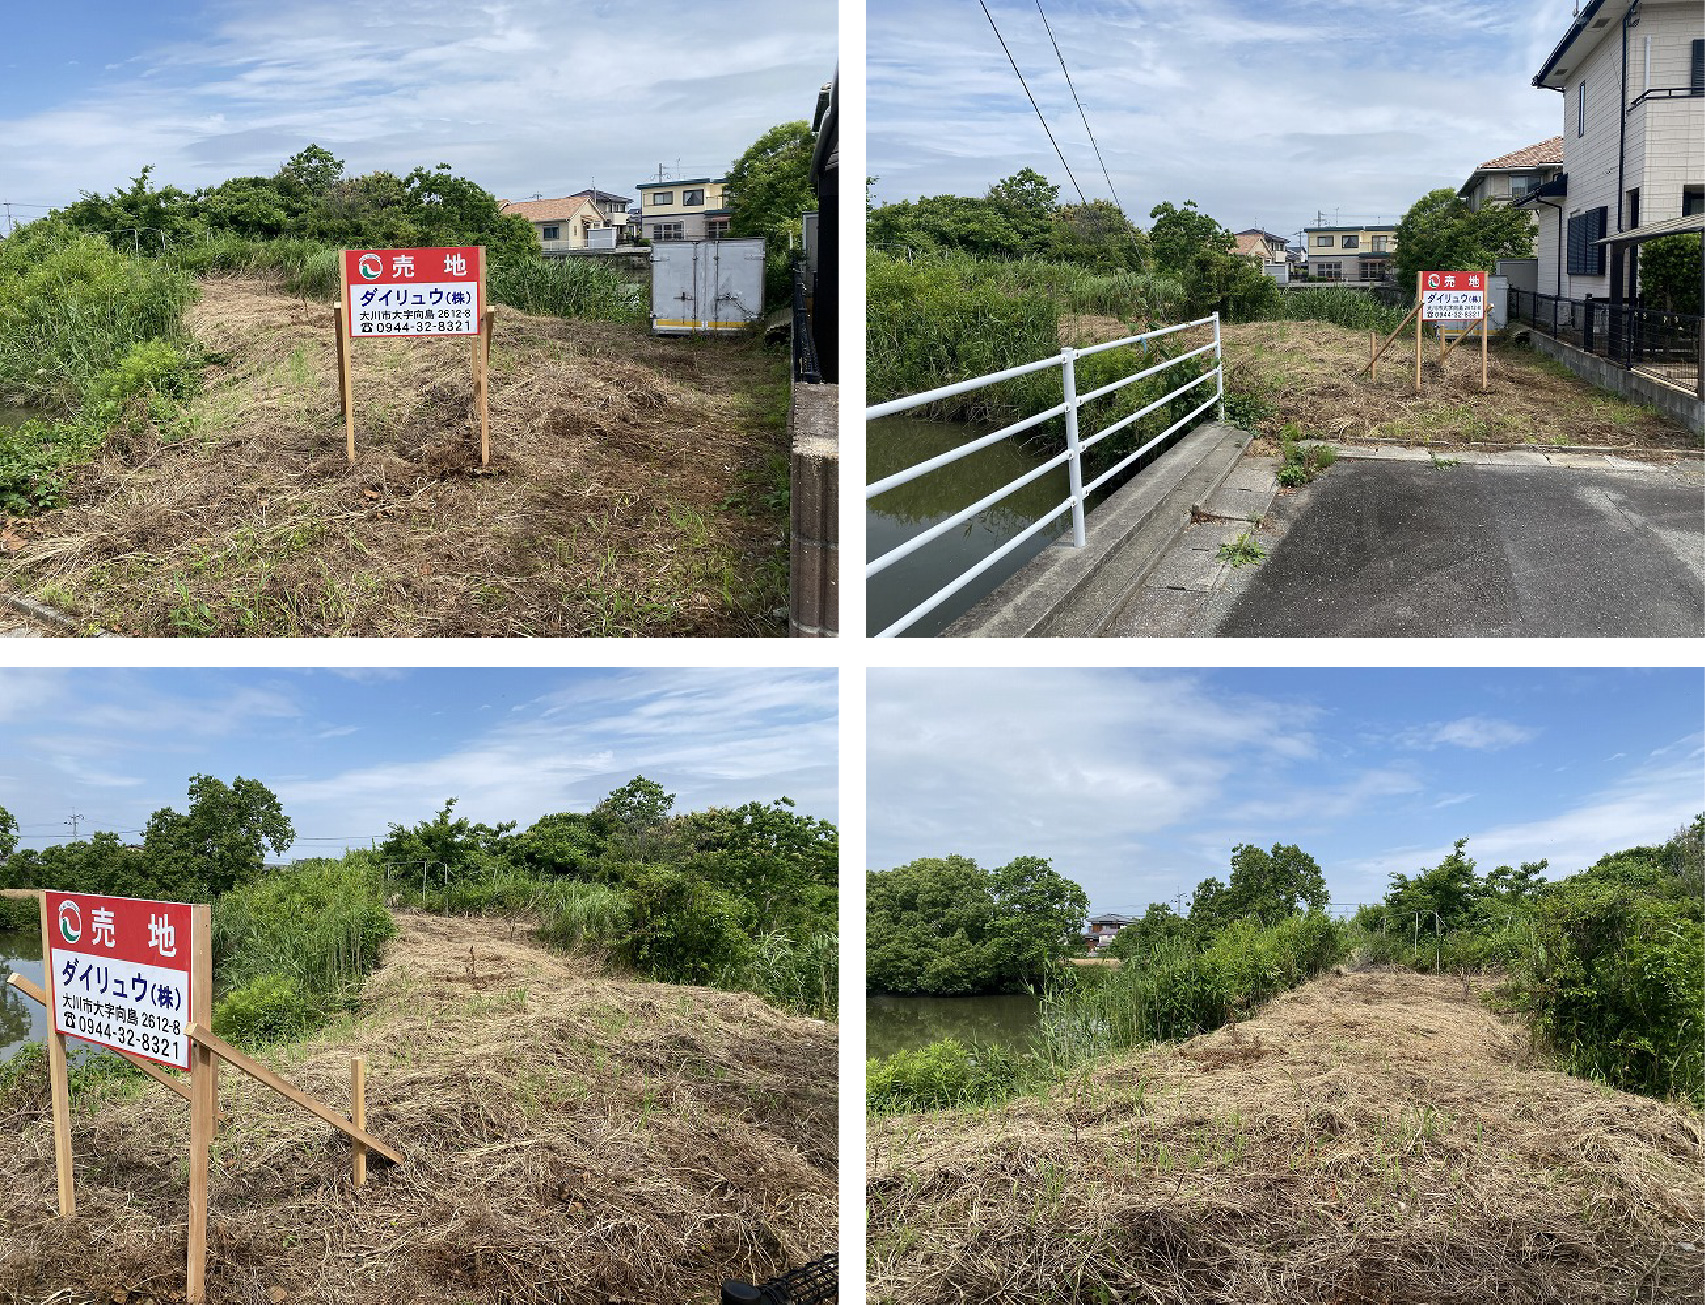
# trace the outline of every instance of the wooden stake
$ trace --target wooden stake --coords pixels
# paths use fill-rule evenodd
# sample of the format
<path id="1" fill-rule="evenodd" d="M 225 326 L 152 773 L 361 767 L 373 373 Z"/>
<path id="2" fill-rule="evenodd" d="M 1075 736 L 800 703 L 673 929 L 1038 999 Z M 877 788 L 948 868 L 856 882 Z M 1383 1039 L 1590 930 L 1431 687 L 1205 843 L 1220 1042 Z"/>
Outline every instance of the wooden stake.
<path id="1" fill-rule="evenodd" d="M 1483 311 L 1481 321 L 1482 393 L 1487 392 L 1489 387 L 1488 364 L 1488 350 L 1490 297 L 1491 291 L 1489 274 L 1484 283 L 1483 298 Z"/>
<path id="2" fill-rule="evenodd" d="M 480 419 L 481 467 L 489 466 L 488 368 L 490 347 L 490 335 L 494 314 L 490 309 L 482 311 L 480 334 L 473 338 L 473 362 L 475 397 Z"/>
<path id="3" fill-rule="evenodd" d="M 69 1091 L 65 1036 L 57 1030 L 56 1012 L 49 1002 L 47 1043 L 54 1136 L 54 1151 L 60 1216 L 66 1218 L 75 1217 L 76 1209 L 73 1175 L 73 1156 L 70 1126 Z M 51 960 L 46 894 L 37 894 L 42 935 L 42 956 Z M 57 986 L 50 981 L 48 995 L 54 994 Z"/>
<path id="4" fill-rule="evenodd" d="M 1422 276 L 1418 272 L 1416 285 L 1415 344 L 1415 391 L 1418 396 L 1421 392 L 1422 356 Z"/>
<path id="5" fill-rule="evenodd" d="M 1377 357 L 1382 355 L 1405 329 L 1411 320 L 1419 311 L 1418 303 L 1410 311 L 1388 337 L 1378 345 L 1374 355 L 1374 362 L 1377 362 Z M 1370 363 L 1370 379 L 1376 379 L 1373 369 L 1375 363 Z"/>
<path id="6" fill-rule="evenodd" d="M 357 1130 L 365 1130 L 365 1058 L 355 1057 L 351 1061 L 351 1121 Z M 364 1185 L 367 1177 L 367 1147 L 358 1139 L 353 1141 L 352 1175 L 354 1186 L 358 1188 Z"/>
<path id="7" fill-rule="evenodd" d="M 300 1090 L 262 1064 L 233 1046 L 197 1022 L 191 1025 L 188 1031 L 190 1037 L 242 1071 L 297 1104 L 346 1135 L 365 1144 L 370 1151 L 378 1153 L 399 1164 L 405 1163 L 403 1155 L 375 1136 L 354 1126 L 349 1119 Z"/>
<path id="8" fill-rule="evenodd" d="M 351 366 L 348 341 L 348 326 L 350 310 L 350 299 L 345 251 L 340 251 L 339 261 L 341 296 L 337 311 L 337 354 L 339 366 L 339 378 L 346 428 L 346 457 L 352 465 L 355 461 L 355 453 Z"/>
<path id="9" fill-rule="evenodd" d="M 190 1052 L 190 1134 L 189 1213 L 186 1288 L 186 1303 L 206 1303 L 206 1288 L 210 1150 L 214 1134 L 217 1105 L 217 1071 L 213 1051 L 200 1041 L 192 1041 Z M 190 1029 L 195 1029 L 195 1021 L 211 1019 L 212 993 L 211 908 L 204 905 L 192 907 Z"/>

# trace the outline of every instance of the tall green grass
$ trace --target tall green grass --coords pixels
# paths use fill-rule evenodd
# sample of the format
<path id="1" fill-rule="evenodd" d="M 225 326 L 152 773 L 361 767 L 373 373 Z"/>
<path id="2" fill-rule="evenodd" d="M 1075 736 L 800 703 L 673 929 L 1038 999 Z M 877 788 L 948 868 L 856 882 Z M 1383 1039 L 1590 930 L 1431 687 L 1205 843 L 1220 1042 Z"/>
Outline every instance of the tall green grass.
<path id="1" fill-rule="evenodd" d="M 1044 995 L 1036 1045 L 1040 1058 L 1062 1070 L 1099 1055 L 1153 1041 L 1181 1039 L 1220 1027 L 1277 994 L 1312 978 L 1346 954 L 1347 939 L 1339 925 L 1321 912 L 1292 916 L 1265 930 L 1248 920 L 1236 921 L 1219 931 L 1205 949 L 1178 940 L 1159 945 L 1140 963 L 1129 962 L 1117 969 L 1082 970 Z"/>
<path id="2" fill-rule="evenodd" d="M 1074 969 L 1061 975 L 1042 995 L 1039 1025 L 1027 1053 L 987 1047 L 968 1047 L 950 1039 L 867 1063 L 867 1109 L 878 1112 L 924 1110 L 992 1101 L 1059 1080 L 1085 1062 L 1146 1043 L 1181 1039 L 1212 1030 L 1250 1012 L 1263 1001 L 1310 979 L 1345 955 L 1349 936 L 1323 912 L 1293 916 L 1265 930 L 1247 919 L 1225 926 L 1205 948 L 1183 940 L 1162 941 L 1140 962 L 1128 961 L 1118 969 Z"/>
<path id="3" fill-rule="evenodd" d="M 213 1026 L 228 1037 L 252 1044 L 287 1037 L 350 1005 L 365 978 L 379 963 L 384 942 L 396 931 L 382 898 L 383 880 L 369 859 L 358 854 L 339 860 L 319 859 L 264 873 L 221 896 L 213 906 L 213 931 L 216 1001 Z"/>
<path id="4" fill-rule="evenodd" d="M 95 387 L 134 347 L 154 340 L 181 341 L 183 312 L 197 294 L 193 279 L 181 270 L 114 251 L 105 240 L 50 223 L 36 223 L 0 244 L 0 401 L 75 413 L 90 397 Z"/>
<path id="5" fill-rule="evenodd" d="M 1364 290 L 1351 287 L 1326 285 L 1289 287 L 1282 291 L 1276 305 L 1262 316 L 1262 320 L 1322 321 L 1357 330 L 1372 330 L 1387 334 L 1395 330 L 1404 318 L 1406 310 L 1386 304 Z"/>

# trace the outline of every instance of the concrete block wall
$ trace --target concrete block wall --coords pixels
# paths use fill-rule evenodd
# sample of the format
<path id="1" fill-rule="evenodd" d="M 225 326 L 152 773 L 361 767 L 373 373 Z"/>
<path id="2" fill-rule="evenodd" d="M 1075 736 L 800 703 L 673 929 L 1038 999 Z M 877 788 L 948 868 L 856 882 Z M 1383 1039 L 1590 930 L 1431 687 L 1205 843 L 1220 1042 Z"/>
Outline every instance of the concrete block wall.
<path id="1" fill-rule="evenodd" d="M 790 636 L 804 638 L 833 638 L 838 636 L 838 386 L 831 384 L 795 384 L 789 421 L 791 440 L 791 531 Z"/>

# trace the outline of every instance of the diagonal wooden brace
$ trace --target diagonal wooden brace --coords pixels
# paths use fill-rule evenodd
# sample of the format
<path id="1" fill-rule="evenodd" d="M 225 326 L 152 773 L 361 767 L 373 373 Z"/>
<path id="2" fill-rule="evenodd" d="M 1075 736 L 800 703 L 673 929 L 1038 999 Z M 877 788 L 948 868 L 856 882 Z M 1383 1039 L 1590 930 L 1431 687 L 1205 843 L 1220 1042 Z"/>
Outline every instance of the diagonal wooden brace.
<path id="1" fill-rule="evenodd" d="M 339 1130 L 358 1143 L 398 1164 L 405 1164 L 404 1156 L 376 1137 L 353 1124 L 349 1118 L 320 1102 L 294 1086 L 271 1070 L 199 1024 L 191 1023 L 186 1030 L 188 1036 L 237 1068 Z"/>

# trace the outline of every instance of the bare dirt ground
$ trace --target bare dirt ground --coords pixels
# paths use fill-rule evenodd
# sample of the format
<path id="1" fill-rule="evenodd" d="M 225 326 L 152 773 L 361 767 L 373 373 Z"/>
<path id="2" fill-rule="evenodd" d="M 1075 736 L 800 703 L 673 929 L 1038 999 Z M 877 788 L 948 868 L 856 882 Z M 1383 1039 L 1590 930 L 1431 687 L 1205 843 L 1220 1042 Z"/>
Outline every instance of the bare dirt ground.
<path id="1" fill-rule="evenodd" d="M 548 318 L 497 308 L 489 405 L 492 466 L 481 469 L 468 341 L 356 341 L 352 350 L 357 463 L 346 462 L 329 305 L 289 296 L 262 280 L 208 279 L 188 321 L 196 342 L 214 358 L 205 389 L 167 429 L 141 419 L 79 475 L 67 507 L 10 526 L 0 550 L 0 583 L 67 611 L 89 625 L 128 635 L 411 636 L 773 635 L 785 634 L 785 359 L 752 343 L 652 338 L 644 328 Z"/>
<path id="2" fill-rule="evenodd" d="M 1270 409 L 1255 433 L 1276 439 L 1285 425 L 1293 424 L 1302 439 L 1432 444 L 1445 447 L 1475 444 L 1511 446 L 1600 446 L 1628 450 L 1698 450 L 1700 439 L 1666 416 L 1592 387 L 1562 367 L 1518 345 L 1494 343 L 1489 355 L 1489 391 L 1481 393 L 1479 347 L 1465 344 L 1453 350 L 1441 369 L 1434 341 L 1425 342 L 1422 394 L 1414 394 L 1413 337 L 1400 338 L 1379 362 L 1377 380 L 1367 377 L 1369 334 L 1321 322 L 1261 322 L 1224 327 L 1227 391 L 1257 396 Z"/>
<path id="3" fill-rule="evenodd" d="M 1705 1299 L 1705 1132 L 1698 1111 L 1604 1088 L 1537 1064 L 1521 1025 L 1491 1013 L 1463 978 L 1374 971 L 1326 976 L 1277 999 L 1247 1021 L 1186 1042 L 1120 1056 L 1050 1093 L 986 1109 L 872 1119 L 869 1126 L 870 1300 L 886 1302 L 1679 1302 Z"/>
<path id="4" fill-rule="evenodd" d="M 352 1188 L 348 1141 L 306 1112 L 225 1066 L 210 1199 L 210 1299 L 234 1302 L 715 1302 L 723 1277 L 760 1281 L 833 1249 L 836 1241 L 836 1027 L 778 1013 L 753 996 L 608 977 L 587 961 L 538 948 L 525 926 L 404 915 L 384 967 L 370 979 L 359 1016 L 261 1058 L 306 1091 L 339 1108 L 349 1101 L 349 1056 L 367 1057 L 368 1129 L 406 1155 L 403 1167 L 376 1161 L 364 1188 Z M 188 1110 L 181 1099 L 147 1083 L 134 1096 L 73 1105 L 78 1217 L 58 1219 L 45 1074 L 0 1101 L 0 1302 L 181 1302 L 184 1285 Z"/>

